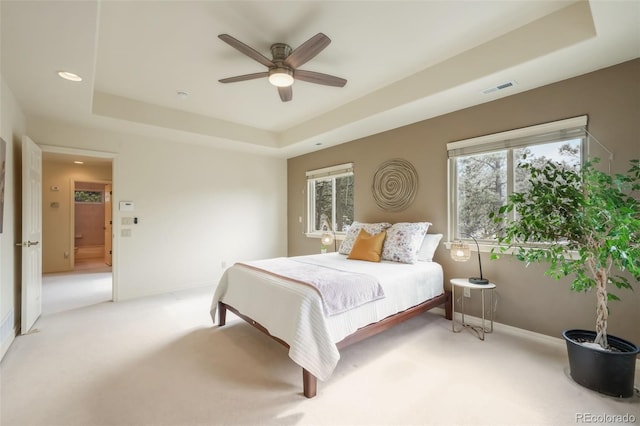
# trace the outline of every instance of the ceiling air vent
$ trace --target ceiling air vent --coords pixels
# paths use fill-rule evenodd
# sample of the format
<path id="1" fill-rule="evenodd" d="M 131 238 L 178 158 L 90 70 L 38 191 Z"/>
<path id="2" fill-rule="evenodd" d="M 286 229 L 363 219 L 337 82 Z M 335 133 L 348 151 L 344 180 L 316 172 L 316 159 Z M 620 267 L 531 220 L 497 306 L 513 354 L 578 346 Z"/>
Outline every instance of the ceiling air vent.
<path id="1" fill-rule="evenodd" d="M 496 92 L 505 89 L 515 86 L 518 83 L 514 80 L 510 80 L 510 81 L 505 82 L 489 88 L 482 90 L 483 95 L 484 94 L 488 94 Z"/>

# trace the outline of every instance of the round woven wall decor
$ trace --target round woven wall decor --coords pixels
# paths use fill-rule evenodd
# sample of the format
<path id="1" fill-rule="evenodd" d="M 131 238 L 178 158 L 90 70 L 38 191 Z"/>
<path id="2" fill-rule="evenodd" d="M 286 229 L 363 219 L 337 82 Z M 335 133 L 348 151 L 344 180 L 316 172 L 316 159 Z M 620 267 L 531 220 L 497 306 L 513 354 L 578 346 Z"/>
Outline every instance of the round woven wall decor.
<path id="1" fill-rule="evenodd" d="M 374 176 L 372 188 L 373 196 L 378 206 L 383 209 L 389 211 L 400 211 L 406 209 L 413 201 L 417 192 L 418 180 L 417 171 L 410 162 L 402 159 L 393 159 L 385 162 L 379 167 Z"/>

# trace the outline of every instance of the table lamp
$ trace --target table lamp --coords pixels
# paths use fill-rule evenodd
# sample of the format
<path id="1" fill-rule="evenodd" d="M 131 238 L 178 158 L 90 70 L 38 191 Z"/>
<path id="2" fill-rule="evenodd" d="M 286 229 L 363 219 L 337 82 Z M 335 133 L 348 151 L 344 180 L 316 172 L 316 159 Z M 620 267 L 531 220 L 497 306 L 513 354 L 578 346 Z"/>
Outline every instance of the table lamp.
<path id="1" fill-rule="evenodd" d="M 470 250 L 469 245 L 465 242 L 461 240 L 452 243 L 450 253 L 451 257 L 454 261 L 461 262 L 465 262 L 470 259 Z M 478 259 L 480 275 L 479 277 L 473 277 L 469 278 L 469 282 L 475 284 L 488 284 L 489 280 L 484 278 L 482 274 L 482 269 L 481 262 L 479 245 L 477 241 L 473 236 L 469 235 L 469 237 L 473 239 L 476 244 L 478 252 Z"/>

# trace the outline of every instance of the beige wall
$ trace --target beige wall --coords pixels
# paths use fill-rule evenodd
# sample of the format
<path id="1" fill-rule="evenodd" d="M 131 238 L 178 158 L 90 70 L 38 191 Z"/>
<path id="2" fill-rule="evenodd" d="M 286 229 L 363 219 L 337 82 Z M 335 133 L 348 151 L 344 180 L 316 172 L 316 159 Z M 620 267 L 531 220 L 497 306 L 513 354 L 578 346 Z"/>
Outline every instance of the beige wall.
<path id="1" fill-rule="evenodd" d="M 77 165 L 70 162 L 48 160 L 45 152 L 42 171 L 43 203 L 42 219 L 43 223 L 43 273 L 67 271 L 74 269 L 72 260 L 74 243 L 72 239 L 74 233 L 71 229 L 73 218 L 72 214 L 74 182 L 87 181 L 111 182 L 112 178 L 111 165 Z M 56 186 L 57 190 L 51 188 Z"/>
<path id="2" fill-rule="evenodd" d="M 447 232 L 447 142 L 588 114 L 589 118 L 589 131 L 614 152 L 613 172 L 627 171 L 630 158 L 640 158 L 640 59 L 498 100 L 341 145 L 288 160 L 288 244 L 290 256 L 317 253 L 319 249 L 319 241 L 304 237 L 304 224 L 297 219 L 305 216 L 305 171 L 346 162 L 353 162 L 355 174 L 355 219 L 361 221 L 413 221 L 426 220 L 433 223 L 430 232 Z M 498 285 L 497 321 L 510 325 L 558 337 L 563 329 L 572 328 L 593 329 L 595 320 L 595 296 L 591 294 L 576 294 L 569 291 L 568 280 L 557 282 L 544 276 L 544 266 L 536 265 L 528 268 L 513 259 L 490 260 L 485 252 L 482 256 L 484 274 Z M 377 167 L 390 158 L 403 158 L 412 162 L 419 174 L 419 189 L 414 203 L 403 212 L 387 213 L 377 207 L 371 193 L 371 183 Z M 624 301 L 611 303 L 610 333 L 640 343 L 640 285 L 636 283 L 634 292 L 619 293 Z M 454 264 L 449 258 L 449 252 L 441 246 L 434 259 L 443 264 L 447 283 L 450 278 L 470 276 L 477 272 L 477 263 Z M 475 297 L 472 301 L 472 313 L 480 314 Z"/>

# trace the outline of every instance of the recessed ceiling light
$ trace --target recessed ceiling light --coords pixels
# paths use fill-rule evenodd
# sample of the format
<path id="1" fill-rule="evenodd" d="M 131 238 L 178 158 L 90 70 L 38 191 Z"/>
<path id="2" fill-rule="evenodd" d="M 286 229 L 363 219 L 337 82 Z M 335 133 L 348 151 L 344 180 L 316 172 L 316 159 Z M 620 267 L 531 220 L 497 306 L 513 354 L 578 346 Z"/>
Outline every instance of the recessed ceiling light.
<path id="1" fill-rule="evenodd" d="M 81 165 L 85 163 L 82 161 L 81 161 L 76 160 L 72 162 L 75 164 L 77 164 Z"/>
<path id="2" fill-rule="evenodd" d="M 73 73 L 66 71 L 59 71 L 58 74 L 61 78 L 71 81 L 78 82 L 82 81 L 82 77 L 74 73 Z"/>

